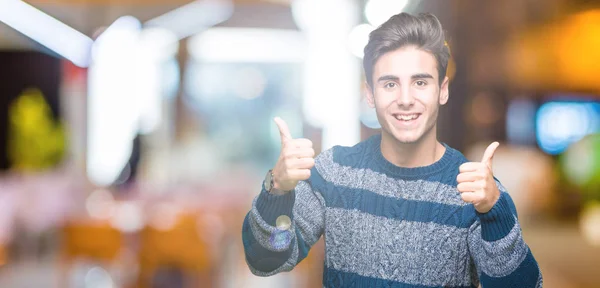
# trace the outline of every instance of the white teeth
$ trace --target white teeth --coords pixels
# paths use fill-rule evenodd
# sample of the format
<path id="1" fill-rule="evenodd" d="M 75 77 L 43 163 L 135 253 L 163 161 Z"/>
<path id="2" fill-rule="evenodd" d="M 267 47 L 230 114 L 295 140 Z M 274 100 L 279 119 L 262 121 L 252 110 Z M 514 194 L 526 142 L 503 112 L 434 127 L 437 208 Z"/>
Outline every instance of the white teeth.
<path id="1" fill-rule="evenodd" d="M 418 114 L 412 114 L 410 115 L 395 115 L 395 118 L 399 120 L 405 121 L 409 121 L 417 118 L 418 116 Z"/>

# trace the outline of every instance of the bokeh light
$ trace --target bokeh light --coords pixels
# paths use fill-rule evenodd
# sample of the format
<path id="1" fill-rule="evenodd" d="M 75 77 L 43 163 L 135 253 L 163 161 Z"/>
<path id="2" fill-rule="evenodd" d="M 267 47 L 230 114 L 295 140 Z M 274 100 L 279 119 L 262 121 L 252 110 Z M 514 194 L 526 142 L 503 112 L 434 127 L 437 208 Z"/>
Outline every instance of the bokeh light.
<path id="1" fill-rule="evenodd" d="M 170 230 L 175 227 L 181 213 L 181 209 L 176 205 L 172 203 L 167 202 L 156 204 L 153 209 L 149 212 L 148 217 L 148 224 L 155 229 L 162 231 L 166 231 Z"/>
<path id="2" fill-rule="evenodd" d="M 368 42 L 369 38 L 369 34 L 376 28 L 369 24 L 361 24 L 354 27 L 350 33 L 348 39 L 350 52 L 357 57 L 362 58 L 364 57 L 364 49 Z"/>
<path id="3" fill-rule="evenodd" d="M 407 0 L 369 0 L 365 7 L 365 15 L 370 24 L 376 27 L 380 26 L 382 24 L 390 18 L 390 17 L 403 11 L 410 2 Z"/>
<path id="4" fill-rule="evenodd" d="M 144 221 L 141 208 L 139 204 L 131 201 L 122 201 L 116 205 L 115 213 L 111 219 L 111 225 L 116 228 L 126 233 L 130 233 L 138 231 L 144 226 Z"/>
<path id="5" fill-rule="evenodd" d="M 112 195 L 108 190 L 102 189 L 97 189 L 90 194 L 87 198 L 86 203 L 86 208 L 89 215 L 93 218 L 106 220 L 111 218 L 115 211 L 115 203 L 114 199 Z"/>
<path id="6" fill-rule="evenodd" d="M 586 136 L 572 145 L 565 151 L 560 160 L 562 170 L 567 180 L 578 187 L 585 193 L 592 198 L 600 200 L 600 134 L 593 134 Z"/>
<path id="7" fill-rule="evenodd" d="M 585 206 L 581 214 L 580 222 L 580 226 L 581 232 L 587 242 L 593 246 L 600 247 L 600 202 L 592 202 Z"/>
<path id="8" fill-rule="evenodd" d="M 115 287 L 112 279 L 109 273 L 104 269 L 100 267 L 94 267 L 89 270 L 86 274 L 85 279 L 85 288 L 111 288 Z"/>
<path id="9" fill-rule="evenodd" d="M 600 103 L 572 102 L 549 102 L 543 104 L 538 111 L 536 119 L 536 134 L 538 144 L 543 151 L 550 154 L 558 154 L 562 152 L 571 144 L 587 135 L 595 132 L 599 132 L 600 124 Z"/>
<path id="10" fill-rule="evenodd" d="M 258 69 L 254 67 L 244 67 L 235 72 L 234 79 L 238 79 L 237 84 L 232 86 L 234 94 L 243 99 L 247 99 L 249 100 L 257 98 L 263 94 L 265 89 L 267 85 L 267 80 L 263 72 Z"/>

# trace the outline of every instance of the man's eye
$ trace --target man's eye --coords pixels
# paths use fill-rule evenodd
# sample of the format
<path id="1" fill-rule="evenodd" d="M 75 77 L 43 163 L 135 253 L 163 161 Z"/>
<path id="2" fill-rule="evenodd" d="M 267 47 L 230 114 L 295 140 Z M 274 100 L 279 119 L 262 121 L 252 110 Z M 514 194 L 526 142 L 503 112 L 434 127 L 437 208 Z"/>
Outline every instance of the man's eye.
<path id="1" fill-rule="evenodd" d="M 396 87 L 396 83 L 392 82 L 390 82 L 384 85 L 386 86 L 383 87 L 388 88 L 392 88 Z"/>
<path id="2" fill-rule="evenodd" d="M 427 85 L 427 82 L 423 81 L 424 80 L 419 80 L 415 82 L 416 85 L 421 87 Z"/>

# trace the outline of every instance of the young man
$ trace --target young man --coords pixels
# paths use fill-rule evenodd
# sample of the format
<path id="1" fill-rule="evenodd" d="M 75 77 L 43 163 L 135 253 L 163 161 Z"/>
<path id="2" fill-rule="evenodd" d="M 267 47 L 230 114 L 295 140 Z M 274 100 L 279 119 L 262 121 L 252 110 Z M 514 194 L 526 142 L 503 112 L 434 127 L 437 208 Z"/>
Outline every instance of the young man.
<path id="1" fill-rule="evenodd" d="M 274 119 L 281 133 L 282 149 L 278 163 L 268 173 L 263 186 L 244 222 L 242 233 L 247 263 L 254 274 L 264 276 L 292 270 L 307 254 L 311 246 L 323 235 L 325 239 L 325 261 L 323 285 L 327 287 L 478 287 L 542 287 L 542 277 L 536 261 L 522 237 L 515 206 L 506 190 L 492 175 L 492 157 L 499 143 L 495 142 L 486 149 L 481 162 L 468 162 L 460 152 L 436 140 L 436 124 L 439 107 L 448 101 L 448 79 L 445 75 L 449 56 L 442 27 L 435 15 L 425 14 L 416 16 L 402 13 L 392 17 L 370 35 L 363 62 L 369 90 L 368 102 L 376 111 L 383 132 L 351 147 L 337 146 L 323 152 L 315 159 L 311 140 L 293 139 L 285 123 L 279 118 Z"/>

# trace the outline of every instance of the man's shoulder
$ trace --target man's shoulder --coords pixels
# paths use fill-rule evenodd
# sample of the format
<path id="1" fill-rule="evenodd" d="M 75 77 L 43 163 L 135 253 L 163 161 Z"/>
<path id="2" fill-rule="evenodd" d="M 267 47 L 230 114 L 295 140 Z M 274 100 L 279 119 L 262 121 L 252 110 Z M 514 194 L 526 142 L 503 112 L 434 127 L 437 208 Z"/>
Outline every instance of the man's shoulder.
<path id="1" fill-rule="evenodd" d="M 321 152 L 315 159 L 315 179 L 313 179 L 313 184 L 317 183 L 316 179 L 318 178 L 327 181 L 340 177 L 340 175 L 346 175 L 345 170 L 354 168 L 363 167 L 366 157 L 370 157 L 369 152 L 372 139 L 368 138 L 352 146 L 336 145 Z"/>
<path id="2" fill-rule="evenodd" d="M 444 143 L 444 144 L 447 150 L 448 149 L 447 153 L 454 159 L 456 164 L 459 165 L 464 164 L 462 163 L 470 162 L 465 156 L 462 152 Z"/>

